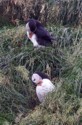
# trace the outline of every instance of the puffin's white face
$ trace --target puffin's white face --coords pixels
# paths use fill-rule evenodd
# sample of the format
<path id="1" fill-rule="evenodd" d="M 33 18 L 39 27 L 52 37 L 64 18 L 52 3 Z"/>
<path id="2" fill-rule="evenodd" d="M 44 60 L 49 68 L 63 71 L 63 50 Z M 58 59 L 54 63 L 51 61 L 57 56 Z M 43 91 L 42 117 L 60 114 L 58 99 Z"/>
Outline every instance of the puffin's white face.
<path id="1" fill-rule="evenodd" d="M 40 81 L 41 80 L 43 79 L 37 74 L 33 74 L 32 77 L 32 82 L 33 82 L 37 85 Z"/>
<path id="2" fill-rule="evenodd" d="M 27 32 L 32 32 L 30 31 L 29 22 L 28 24 L 27 22 L 26 27 Z"/>

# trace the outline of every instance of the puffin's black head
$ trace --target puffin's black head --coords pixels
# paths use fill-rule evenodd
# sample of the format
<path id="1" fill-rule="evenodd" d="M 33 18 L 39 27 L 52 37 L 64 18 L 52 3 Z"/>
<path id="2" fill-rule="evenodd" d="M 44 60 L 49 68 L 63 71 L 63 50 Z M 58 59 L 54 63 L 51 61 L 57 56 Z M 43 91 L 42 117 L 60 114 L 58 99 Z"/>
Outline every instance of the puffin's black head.
<path id="1" fill-rule="evenodd" d="M 34 73 L 38 74 L 42 79 L 49 79 L 48 75 L 44 74 L 46 73 L 38 72 L 38 71 Z"/>
<path id="2" fill-rule="evenodd" d="M 27 23 L 29 27 L 31 32 L 35 32 L 36 28 L 36 21 L 33 19 L 29 19 L 27 22 Z"/>

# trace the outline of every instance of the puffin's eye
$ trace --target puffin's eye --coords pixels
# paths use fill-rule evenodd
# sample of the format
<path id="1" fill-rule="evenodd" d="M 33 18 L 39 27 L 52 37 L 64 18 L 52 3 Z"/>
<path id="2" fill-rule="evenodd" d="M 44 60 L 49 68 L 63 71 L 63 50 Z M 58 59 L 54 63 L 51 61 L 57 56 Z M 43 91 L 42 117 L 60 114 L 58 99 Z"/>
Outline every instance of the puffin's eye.
<path id="1" fill-rule="evenodd" d="M 36 79 L 33 79 L 34 82 Z"/>

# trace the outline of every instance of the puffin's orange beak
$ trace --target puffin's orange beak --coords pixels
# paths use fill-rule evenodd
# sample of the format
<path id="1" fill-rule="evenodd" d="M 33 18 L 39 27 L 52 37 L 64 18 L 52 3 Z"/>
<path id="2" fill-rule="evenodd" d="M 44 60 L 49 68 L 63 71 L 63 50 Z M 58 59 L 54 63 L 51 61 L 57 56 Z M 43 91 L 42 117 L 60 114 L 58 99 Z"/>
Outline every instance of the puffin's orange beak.
<path id="1" fill-rule="evenodd" d="M 29 33 L 29 37 L 30 39 L 33 35 L 33 32 Z"/>
<path id="2" fill-rule="evenodd" d="M 37 85 L 40 86 L 42 85 L 42 80 L 40 80 Z"/>

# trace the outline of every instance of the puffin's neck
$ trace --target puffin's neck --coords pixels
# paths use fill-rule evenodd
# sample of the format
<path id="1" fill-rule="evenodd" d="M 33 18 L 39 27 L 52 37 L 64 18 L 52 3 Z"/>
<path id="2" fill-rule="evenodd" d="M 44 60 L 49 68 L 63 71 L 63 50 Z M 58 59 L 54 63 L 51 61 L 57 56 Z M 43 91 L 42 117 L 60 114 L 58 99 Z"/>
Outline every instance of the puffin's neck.
<path id="1" fill-rule="evenodd" d="M 40 80 L 37 85 L 37 86 L 41 86 L 43 81 L 41 80 Z"/>

